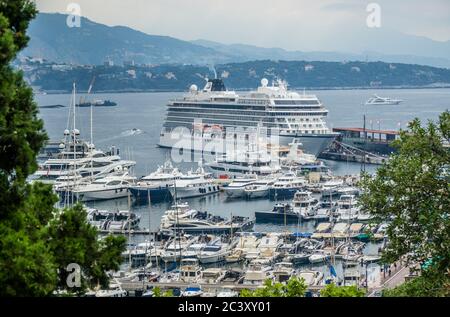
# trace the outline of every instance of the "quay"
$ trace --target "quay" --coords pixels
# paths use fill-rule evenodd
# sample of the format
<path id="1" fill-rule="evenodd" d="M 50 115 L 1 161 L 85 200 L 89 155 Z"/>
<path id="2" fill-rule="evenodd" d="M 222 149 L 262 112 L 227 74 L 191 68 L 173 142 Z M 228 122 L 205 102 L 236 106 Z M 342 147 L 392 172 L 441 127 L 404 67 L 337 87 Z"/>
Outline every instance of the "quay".
<path id="1" fill-rule="evenodd" d="M 320 154 L 319 158 L 339 161 L 356 162 L 370 164 L 382 164 L 387 160 L 389 155 L 396 151 L 392 146 L 392 142 L 397 139 L 399 135 L 398 131 L 389 130 L 356 128 L 333 128 L 333 131 L 340 134 L 326 150 Z"/>

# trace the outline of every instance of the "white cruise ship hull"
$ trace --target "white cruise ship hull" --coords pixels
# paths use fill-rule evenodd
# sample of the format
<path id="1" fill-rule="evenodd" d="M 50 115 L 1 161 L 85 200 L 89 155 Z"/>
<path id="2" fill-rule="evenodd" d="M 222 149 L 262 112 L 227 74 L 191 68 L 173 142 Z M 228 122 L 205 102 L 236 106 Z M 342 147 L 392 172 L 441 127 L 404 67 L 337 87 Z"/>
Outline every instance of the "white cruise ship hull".
<path id="1" fill-rule="evenodd" d="M 235 147 L 235 143 L 231 140 L 228 140 L 220 137 L 209 139 L 205 139 L 198 135 L 175 133 L 171 134 L 170 132 L 161 132 L 160 138 L 158 146 L 166 148 L 173 148 L 178 149 L 182 152 L 178 152 L 181 156 L 184 151 L 190 151 L 203 152 L 214 155 L 220 154 L 224 154 L 230 151 L 242 150 Z M 299 134 L 281 135 L 278 137 L 280 146 L 287 146 L 295 139 L 302 144 L 302 150 L 306 153 L 317 156 L 328 147 L 338 134 L 335 133 L 331 133 L 327 134 Z"/>

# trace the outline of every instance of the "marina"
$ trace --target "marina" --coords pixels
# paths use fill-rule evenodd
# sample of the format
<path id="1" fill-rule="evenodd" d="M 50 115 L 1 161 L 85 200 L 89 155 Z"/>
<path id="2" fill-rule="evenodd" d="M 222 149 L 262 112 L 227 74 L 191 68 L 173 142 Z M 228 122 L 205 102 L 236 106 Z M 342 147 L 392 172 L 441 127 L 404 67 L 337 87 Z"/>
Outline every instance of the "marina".
<path id="1" fill-rule="evenodd" d="M 386 242 L 384 226 L 374 227 L 370 225 L 370 216 L 358 208 L 357 199 L 359 192 L 357 185 L 361 164 L 348 162 L 340 163 L 306 156 L 301 143 L 288 145 L 283 151 L 283 158 L 273 165 L 272 145 L 264 152 L 247 144 L 243 153 L 229 156 L 201 155 L 199 160 L 192 162 L 183 161 L 176 163 L 166 156 L 173 151 L 153 147 L 153 151 L 166 153 L 139 177 L 135 170 L 142 171 L 142 163 L 147 161 L 141 154 L 126 150 L 126 155 L 137 162 L 105 173 L 101 168 L 97 177 L 92 177 L 92 169 L 83 174 L 79 173 L 78 162 L 85 162 L 86 169 L 93 160 L 89 154 L 89 142 L 85 142 L 86 148 L 74 154 L 73 146 L 66 151 L 67 170 L 54 179 L 55 188 L 74 196 L 88 207 L 89 221 L 103 234 L 121 234 L 127 237 L 129 246 L 123 255 L 124 263 L 114 277 L 118 286 L 95 296 L 106 296 L 113 294 L 134 294 L 151 297 L 154 286 L 173 291 L 181 296 L 236 296 L 241 289 L 256 289 L 268 278 L 277 281 L 285 281 L 292 276 L 304 278 L 310 292 L 315 293 L 332 281 L 340 285 L 356 285 L 367 288 L 368 271 L 380 272 L 380 252 Z M 81 133 L 75 133 L 69 129 L 67 144 L 83 144 Z M 126 134 L 137 142 L 146 134 Z M 100 142 L 120 141 L 121 138 L 111 138 Z M 119 146 L 114 145 L 115 153 L 119 153 Z M 376 168 L 366 165 L 368 171 Z M 61 204 L 72 202 L 62 199 Z M 138 143 L 141 150 L 145 143 Z M 281 158 L 279 148 L 276 157 Z"/>

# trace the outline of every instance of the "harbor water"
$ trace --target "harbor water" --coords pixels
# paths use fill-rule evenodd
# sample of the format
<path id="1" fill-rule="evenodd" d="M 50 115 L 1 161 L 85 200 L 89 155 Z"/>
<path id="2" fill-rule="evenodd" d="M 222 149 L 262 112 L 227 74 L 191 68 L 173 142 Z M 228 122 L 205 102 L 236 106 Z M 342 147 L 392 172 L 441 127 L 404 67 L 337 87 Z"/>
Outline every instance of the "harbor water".
<path id="1" fill-rule="evenodd" d="M 123 159 L 131 159 L 137 162 L 134 172 L 135 176 L 139 177 L 149 174 L 171 157 L 171 150 L 157 147 L 160 131 L 164 120 L 167 101 L 183 94 L 178 92 L 172 93 L 141 93 L 95 94 L 90 97 L 94 99 L 107 99 L 117 102 L 117 107 L 99 107 L 94 109 L 93 122 L 93 142 L 97 148 L 106 150 L 113 145 L 120 149 L 120 154 Z M 450 108 L 450 89 L 411 89 L 395 90 L 327 90 L 314 92 L 329 111 L 327 122 L 329 128 L 338 127 L 363 127 L 363 115 L 366 115 L 366 127 L 376 129 L 394 129 L 405 128 L 410 119 L 417 117 L 424 122 L 437 119 L 440 113 Z M 204 197 L 187 199 L 188 204 L 193 208 L 228 218 L 232 215 L 253 217 L 256 210 L 271 210 L 275 202 L 268 199 L 248 200 L 228 200 L 222 192 Z M 63 137 L 62 132 L 67 128 L 70 94 L 36 95 L 35 99 L 39 106 L 60 105 L 66 106 L 59 108 L 40 108 L 40 116 L 44 121 L 47 132 L 51 140 L 59 140 Z M 140 228 L 158 230 L 160 219 L 166 209 L 170 208 L 171 202 L 164 202 L 150 205 L 142 205 L 132 204 L 131 210 L 141 217 Z M 306 222 L 295 225 L 255 224 L 254 231 L 261 232 L 284 232 L 314 232 L 315 222 Z M 360 163 L 324 161 L 335 175 L 346 175 L 359 173 L 361 167 Z M 81 132 L 81 137 L 89 141 L 90 136 L 90 108 L 77 108 L 76 126 Z M 403 99 L 403 104 L 392 106 L 364 106 L 363 104 L 373 93 Z M 115 200 L 91 202 L 86 205 L 100 209 L 121 210 L 128 210 L 128 200 L 124 198 Z M 196 167 L 195 163 L 184 162 L 176 165 L 183 171 Z M 365 250 L 365 254 L 376 254 L 378 247 L 369 243 Z M 367 165 L 366 170 L 372 173 L 377 169 L 375 165 Z M 132 242 L 142 241 L 146 237 L 136 235 Z M 336 268 L 339 274 L 342 268 L 339 264 Z"/>

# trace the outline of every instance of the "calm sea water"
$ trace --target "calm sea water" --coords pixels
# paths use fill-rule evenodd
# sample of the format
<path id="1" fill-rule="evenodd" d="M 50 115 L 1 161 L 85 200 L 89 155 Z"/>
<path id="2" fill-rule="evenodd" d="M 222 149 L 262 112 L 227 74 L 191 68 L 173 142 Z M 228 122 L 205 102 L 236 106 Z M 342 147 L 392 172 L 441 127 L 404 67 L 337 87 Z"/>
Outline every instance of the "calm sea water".
<path id="1" fill-rule="evenodd" d="M 94 94 L 90 98 L 109 99 L 118 103 L 117 107 L 94 108 L 93 130 L 95 147 L 107 150 L 112 144 L 120 148 L 122 157 L 137 161 L 135 172 L 136 176 L 145 175 L 153 171 L 169 157 L 171 151 L 157 147 L 161 127 L 164 120 L 165 106 L 169 99 L 183 95 L 179 93 L 121 93 L 119 94 Z M 332 90 L 315 92 L 329 111 L 327 122 L 329 127 L 361 127 L 363 123 L 363 115 L 366 114 L 366 123 L 368 128 L 395 129 L 404 128 L 411 119 L 417 117 L 423 121 L 436 120 L 440 113 L 450 108 L 450 89 L 418 89 L 416 90 Z M 206 210 L 218 215 L 227 217 L 231 215 L 254 216 L 255 210 L 270 210 L 275 202 L 264 199 L 249 201 L 241 200 L 231 201 L 226 199 L 222 193 L 188 201 L 191 207 L 201 210 Z M 68 122 L 68 107 L 52 109 L 40 109 L 40 116 L 44 119 L 46 129 L 51 140 L 60 140 Z M 132 210 L 141 216 L 141 227 L 157 230 L 161 216 L 171 203 L 161 203 L 148 206 L 131 206 Z M 302 224 L 285 227 L 277 225 L 255 224 L 255 231 L 292 231 L 311 232 L 314 228 L 314 223 L 310 222 Z M 373 93 L 405 100 L 402 104 L 395 106 L 377 106 L 367 107 L 362 105 Z M 89 139 L 90 123 L 90 108 L 77 108 L 76 125 L 85 139 Z M 55 95 L 36 95 L 35 98 L 39 106 L 60 104 L 68 106 L 70 102 L 70 94 L 59 94 Z M 338 175 L 359 173 L 360 164 L 354 163 L 326 161 L 327 165 Z M 128 208 L 127 198 L 109 201 L 89 203 L 92 207 L 123 210 Z M 376 253 L 376 245 L 369 245 L 365 253 Z M 142 134 L 133 134 L 132 129 L 140 129 Z M 367 168 L 370 172 L 376 171 L 375 165 Z M 191 166 L 184 164 L 179 167 L 186 170 Z M 143 237 L 136 237 L 137 242 Z M 339 265 L 336 270 L 342 271 Z M 326 267 L 319 268 L 325 271 Z"/>

